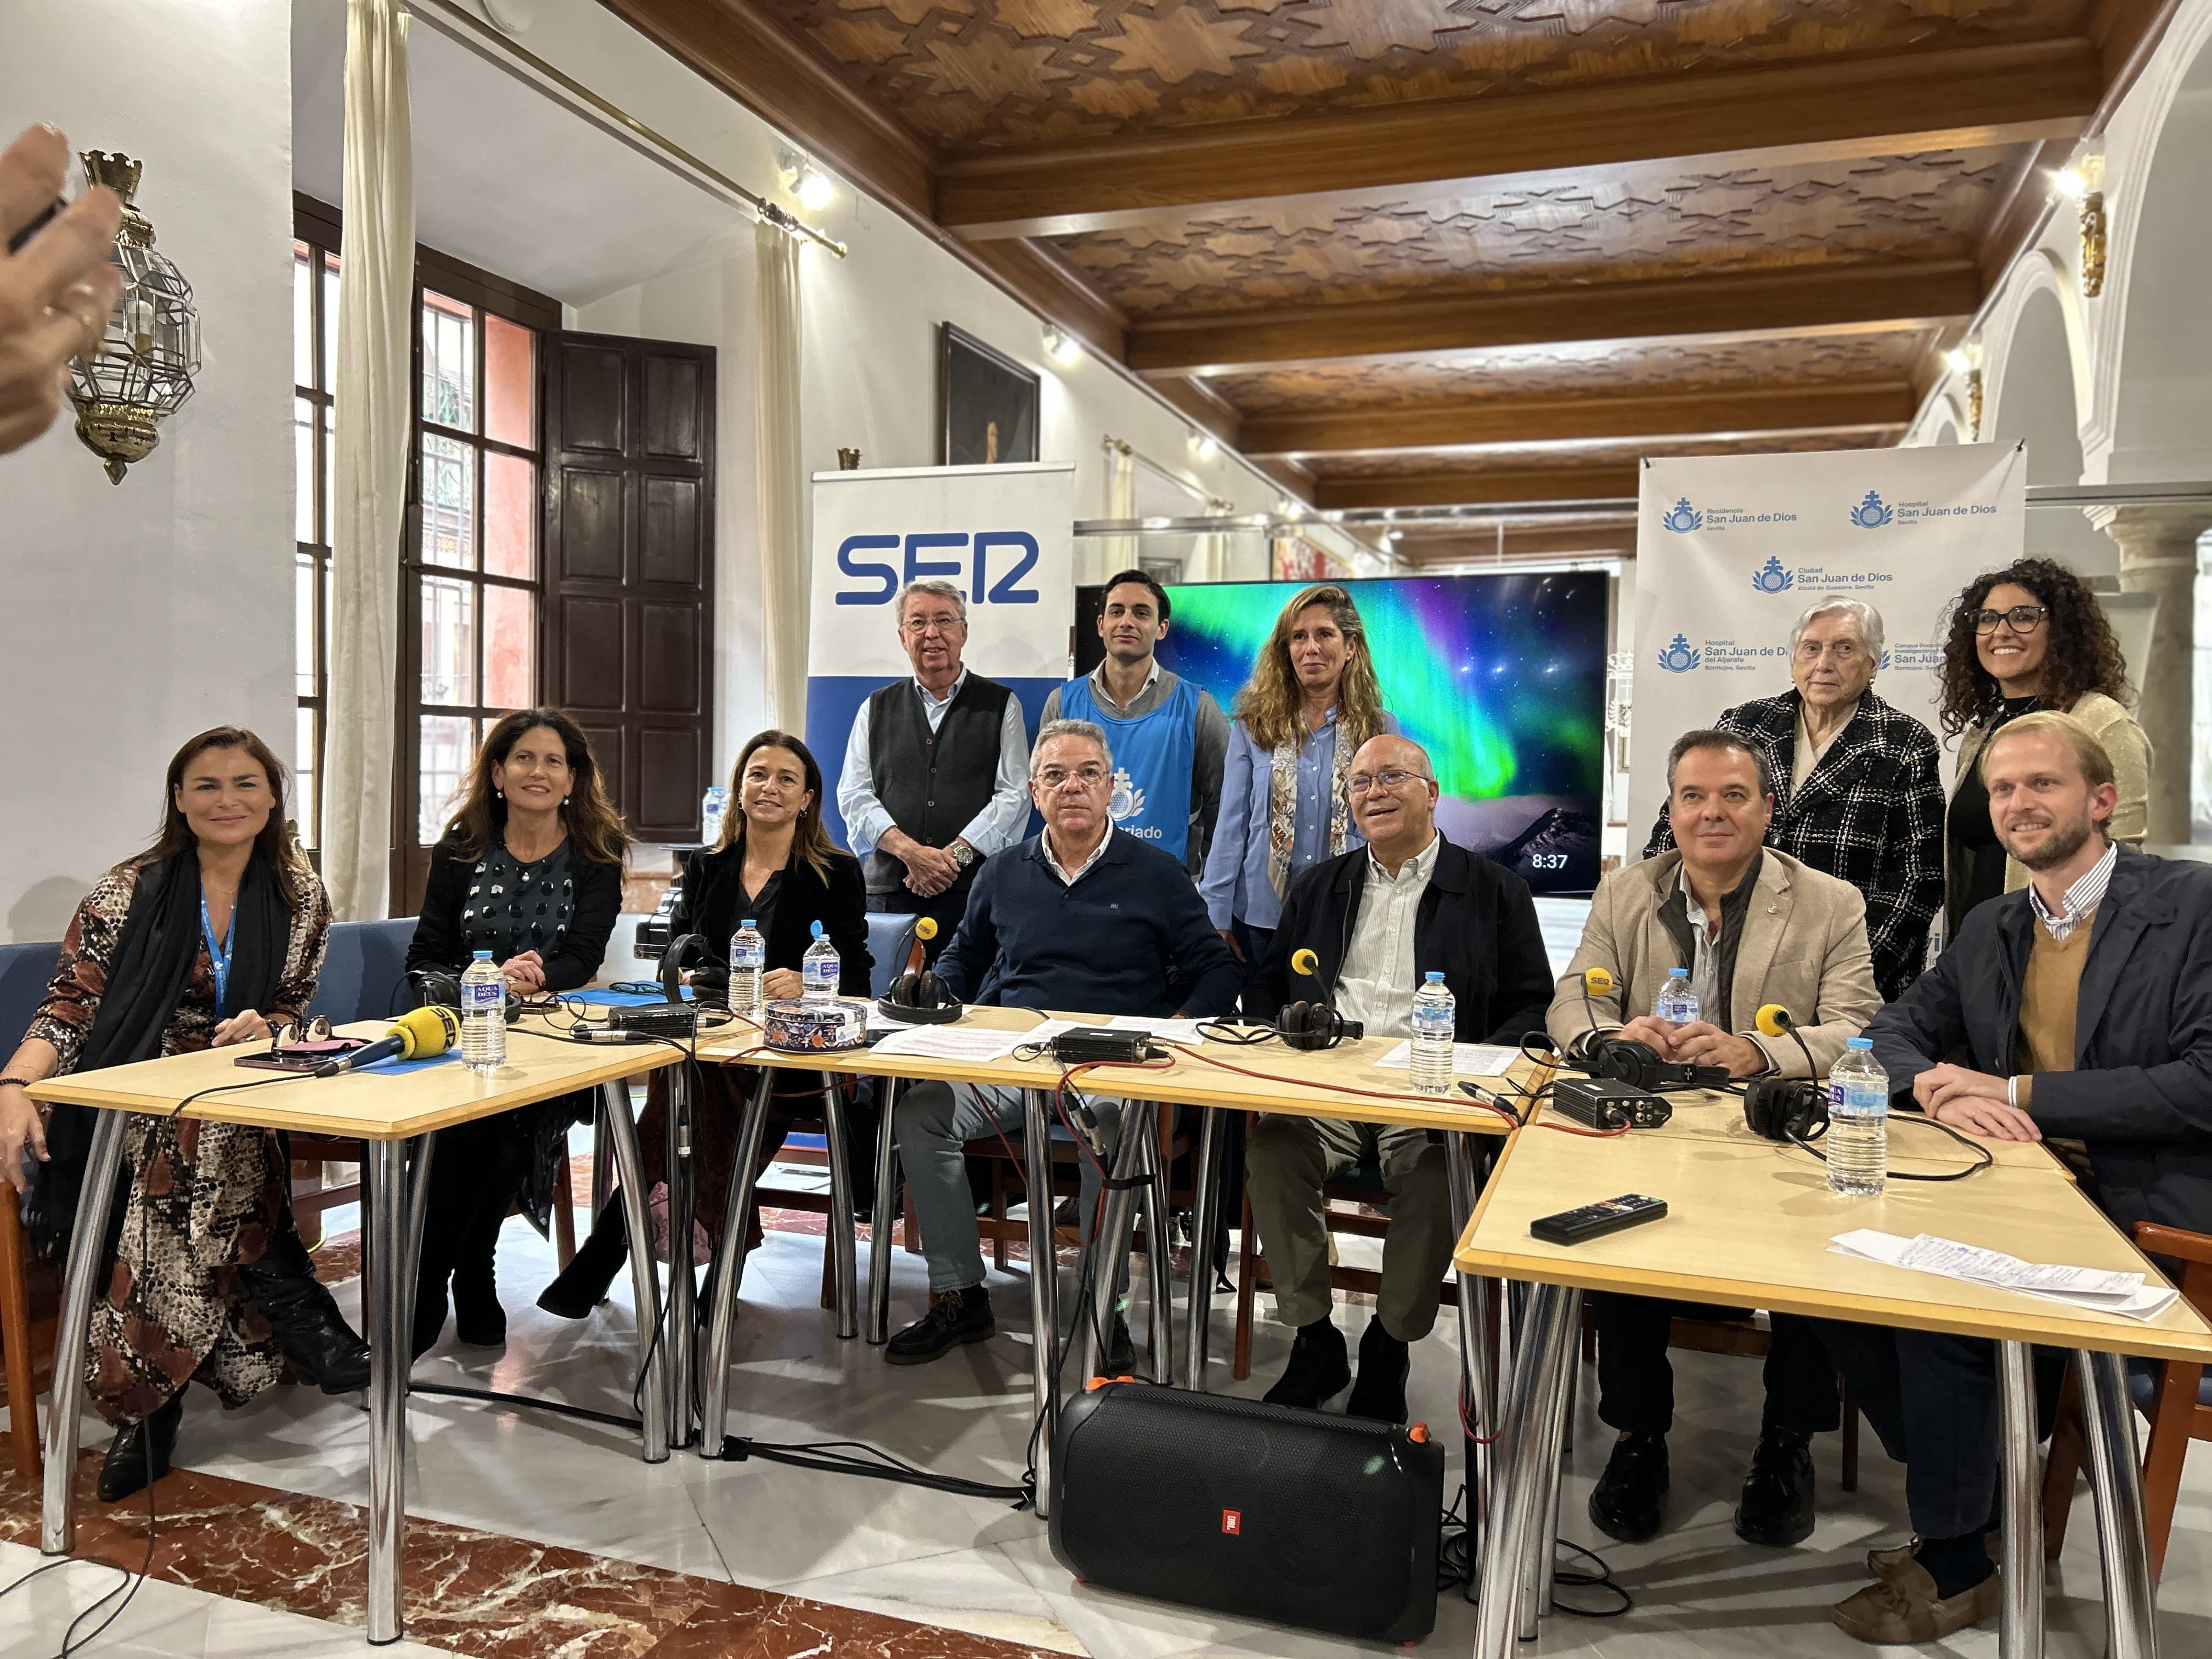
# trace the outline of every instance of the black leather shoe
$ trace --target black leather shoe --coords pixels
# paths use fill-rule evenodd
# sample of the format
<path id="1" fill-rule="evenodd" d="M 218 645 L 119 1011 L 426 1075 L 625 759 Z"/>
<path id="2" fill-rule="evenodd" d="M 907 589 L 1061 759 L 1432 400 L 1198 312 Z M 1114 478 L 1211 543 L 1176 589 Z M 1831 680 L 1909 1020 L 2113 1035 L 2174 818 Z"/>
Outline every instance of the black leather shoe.
<path id="1" fill-rule="evenodd" d="M 607 1297 L 613 1282 L 628 1261 L 629 1242 L 623 1195 L 617 1192 L 600 1212 L 588 1236 L 568 1264 L 537 1298 L 538 1307 L 565 1319 L 583 1320 Z"/>
<path id="2" fill-rule="evenodd" d="M 958 1345 L 987 1340 L 995 1334 L 995 1322 L 987 1291 L 981 1285 L 933 1294 L 929 1310 L 923 1317 L 892 1337 L 884 1352 L 888 1364 L 913 1364 L 936 1360 Z"/>
<path id="3" fill-rule="evenodd" d="M 1791 1429 L 1769 1428 L 1763 1433 L 1745 1480 L 1735 1519 L 1736 1534 L 1748 1543 L 1784 1548 L 1803 1541 L 1814 1530 L 1816 1498 L 1814 1469 L 1807 1437 Z"/>
<path id="4" fill-rule="evenodd" d="M 452 1282 L 453 1305 L 456 1335 L 461 1345 L 495 1348 L 505 1344 L 507 1334 L 506 1315 L 498 1297 L 489 1262 L 484 1262 L 475 1272 L 467 1265 L 456 1267 Z"/>
<path id="5" fill-rule="evenodd" d="M 369 1386 L 368 1346 L 343 1318 L 328 1290 L 315 1279 L 312 1261 L 295 1231 L 288 1225 L 272 1233 L 262 1256 L 238 1270 L 245 1288 L 267 1319 L 295 1376 L 332 1395 L 358 1391 Z"/>
<path id="6" fill-rule="evenodd" d="M 182 1395 L 179 1393 L 144 1419 L 118 1430 L 104 1463 L 98 1481 L 98 1495 L 101 1502 L 112 1504 L 138 1492 L 169 1472 L 181 1415 Z"/>
<path id="7" fill-rule="evenodd" d="M 1406 1386 L 1410 1369 L 1409 1345 L 1389 1336 L 1376 1316 L 1371 1319 L 1360 1343 L 1357 1382 L 1346 1407 L 1346 1415 L 1395 1425 L 1405 1422 L 1408 1415 Z"/>
<path id="8" fill-rule="evenodd" d="M 1289 1362 L 1282 1376 L 1263 1398 L 1268 1403 L 1316 1409 L 1346 1387 L 1352 1379 L 1345 1340 L 1327 1316 L 1297 1329 Z"/>
<path id="9" fill-rule="evenodd" d="M 1588 1512 L 1592 1523 L 1608 1536 L 1623 1542 L 1642 1542 L 1654 1536 L 1662 1525 L 1665 1497 L 1669 1486 L 1669 1464 L 1664 1436 L 1623 1432 L 1589 1499 Z"/>
<path id="10" fill-rule="evenodd" d="M 1120 1376 L 1133 1374 L 1136 1362 L 1133 1340 L 1125 1316 L 1117 1312 L 1113 1317 L 1108 1335 L 1108 1344 L 1103 1368 L 1104 1375 Z"/>

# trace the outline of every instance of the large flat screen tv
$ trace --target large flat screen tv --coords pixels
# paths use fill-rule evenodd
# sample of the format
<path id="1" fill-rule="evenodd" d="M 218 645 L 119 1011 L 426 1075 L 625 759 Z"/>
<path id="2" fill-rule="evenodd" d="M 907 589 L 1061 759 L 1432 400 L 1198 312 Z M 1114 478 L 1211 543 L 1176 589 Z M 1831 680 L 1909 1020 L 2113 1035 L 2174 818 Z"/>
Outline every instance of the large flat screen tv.
<path id="1" fill-rule="evenodd" d="M 1539 894 L 1589 893 L 1599 875 L 1607 637 L 1607 579 L 1601 572 L 1578 573 L 1389 578 L 1347 582 L 1363 619 L 1388 710 L 1430 755 L 1440 783 L 1439 825 L 1447 836 L 1516 871 Z M 1282 606 L 1305 585 L 1291 581 L 1169 586 L 1171 623 L 1158 653 L 1163 665 L 1198 683 L 1231 713 Z M 1075 632 L 1077 672 L 1088 673 L 1103 656 L 1096 626 L 1103 590 L 1079 588 Z"/>

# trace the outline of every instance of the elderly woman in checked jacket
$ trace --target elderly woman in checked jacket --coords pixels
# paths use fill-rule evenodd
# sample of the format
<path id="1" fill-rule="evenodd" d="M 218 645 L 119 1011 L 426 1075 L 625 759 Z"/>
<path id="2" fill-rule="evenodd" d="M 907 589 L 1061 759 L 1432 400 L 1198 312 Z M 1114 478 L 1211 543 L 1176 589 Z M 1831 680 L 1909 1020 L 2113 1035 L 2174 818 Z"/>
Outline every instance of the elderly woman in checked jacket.
<path id="1" fill-rule="evenodd" d="M 1742 738 L 1765 759 L 1778 793 L 1767 843 L 1856 888 L 1864 900 L 1875 979 L 1885 1000 L 1899 997 L 1922 969 L 1929 929 L 1943 896 L 1942 798 L 1936 737 L 1923 723 L 1875 696 L 1870 687 L 1882 660 L 1884 632 L 1880 612 L 1861 601 L 1831 596 L 1817 601 L 1799 617 L 1790 634 L 1792 691 L 1727 708 L 1715 725 Z M 1644 854 L 1649 858 L 1675 846 L 1664 805 Z"/>

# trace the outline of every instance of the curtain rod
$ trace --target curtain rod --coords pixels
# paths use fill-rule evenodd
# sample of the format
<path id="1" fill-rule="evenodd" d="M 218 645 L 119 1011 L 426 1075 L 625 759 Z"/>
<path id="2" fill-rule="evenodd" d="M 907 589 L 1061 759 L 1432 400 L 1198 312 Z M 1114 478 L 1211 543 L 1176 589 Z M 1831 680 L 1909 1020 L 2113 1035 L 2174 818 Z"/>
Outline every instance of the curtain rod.
<path id="1" fill-rule="evenodd" d="M 738 183 L 462 8 L 453 0 L 403 0 L 405 9 L 504 70 L 560 94 L 569 106 L 602 129 L 698 185 L 732 199 L 769 224 L 811 240 L 841 258 L 848 255 L 847 246 Z"/>

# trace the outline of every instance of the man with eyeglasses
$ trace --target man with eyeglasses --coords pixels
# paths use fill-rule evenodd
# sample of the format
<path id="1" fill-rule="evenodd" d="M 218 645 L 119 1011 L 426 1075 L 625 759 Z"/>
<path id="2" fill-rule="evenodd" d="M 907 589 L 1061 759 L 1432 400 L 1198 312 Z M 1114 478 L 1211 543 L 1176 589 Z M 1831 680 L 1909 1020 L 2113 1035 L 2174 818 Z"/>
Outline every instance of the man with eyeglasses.
<path id="1" fill-rule="evenodd" d="M 1879 611 L 1862 601 L 1831 596 L 1817 601 L 1799 617 L 1790 636 L 1793 691 L 1726 708 L 1715 726 L 1745 739 L 1777 787 L 1769 845 L 1856 888 L 1863 899 L 1876 982 L 1885 1000 L 1900 995 L 1922 969 L 1930 923 L 1943 899 L 1942 799 L 1936 737 L 1923 722 L 1876 696 L 1870 688 L 1884 658 L 1884 627 Z M 1676 846 L 1663 804 L 1644 855 L 1650 859 Z"/>
<path id="2" fill-rule="evenodd" d="M 1447 840 L 1435 826 L 1437 786 L 1427 753 L 1413 741 L 1389 733 L 1370 739 L 1353 756 L 1346 781 L 1350 809 L 1367 844 L 1311 867 L 1292 883 L 1268 952 L 1246 995 L 1247 1017 L 1272 1021 L 1285 1002 L 1329 1000 L 1369 1036 L 1409 1037 L 1413 999 L 1426 972 L 1441 971 L 1455 999 L 1458 1039 L 1518 1043 L 1523 1033 L 1541 1028 L 1553 980 L 1530 890 L 1516 874 Z M 1364 1333 L 1347 1413 L 1389 1423 L 1405 1420 L 1411 1345 L 1432 1329 L 1454 1239 L 1445 1146 L 1426 1130 L 1291 1115 L 1263 1115 L 1247 1148 L 1247 1187 L 1274 1286 L 1277 1319 L 1297 1330 L 1288 1364 L 1267 1400 L 1316 1409 L 1353 1381 L 1345 1337 L 1334 1323 L 1323 1185 L 1362 1162 L 1378 1164 L 1390 1207 L 1376 1312 Z M 1306 950 L 1316 959 L 1311 976 L 1295 972 L 1291 958 Z"/>
<path id="3" fill-rule="evenodd" d="M 969 672 L 962 659 L 968 633 L 964 601 L 957 586 L 938 579 L 908 582 L 895 603 L 901 642 L 913 667 L 913 678 L 883 687 L 863 702 L 849 734 L 837 798 L 850 849 L 863 860 L 869 910 L 926 915 L 939 922 L 938 937 L 924 948 L 932 961 L 963 913 L 979 862 L 1015 843 L 1026 821 L 1026 727 L 1012 689 Z"/>
<path id="4" fill-rule="evenodd" d="M 1115 829 L 1108 812 L 1114 761 L 1104 732 L 1091 723 L 1060 720 L 1042 726 L 1030 764 L 1029 790 L 1045 822 L 1042 832 L 988 863 L 976 878 L 963 919 L 937 963 L 937 973 L 954 996 L 987 1005 L 1090 1014 L 1221 1017 L 1235 1009 L 1242 975 L 1177 857 Z M 932 1300 L 927 1315 L 891 1339 L 885 1357 L 893 1364 L 921 1364 L 996 1332 L 963 1151 L 966 1141 L 1019 1128 L 1024 1115 L 1018 1090 L 922 1082 L 907 1086 L 896 1107 L 896 1140 L 921 1226 Z M 1082 1232 L 1087 1243 L 1096 1221 L 1103 1175 L 1120 1138 L 1120 1102 L 1075 1097 L 1091 1146 L 1079 1158 Z M 1125 1316 L 1117 1310 L 1106 1346 L 1109 1370 L 1127 1370 L 1132 1352 Z"/>

